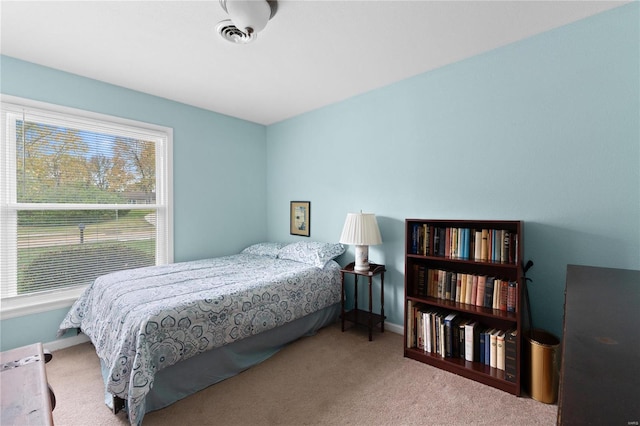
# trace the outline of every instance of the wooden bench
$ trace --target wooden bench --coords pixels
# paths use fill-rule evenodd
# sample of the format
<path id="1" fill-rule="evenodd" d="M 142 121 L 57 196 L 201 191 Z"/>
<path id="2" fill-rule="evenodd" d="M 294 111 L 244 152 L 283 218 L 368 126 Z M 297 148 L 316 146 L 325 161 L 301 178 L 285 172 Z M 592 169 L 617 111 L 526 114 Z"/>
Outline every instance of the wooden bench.
<path id="1" fill-rule="evenodd" d="M 49 353 L 45 354 L 41 343 L 22 347 L 0 353 L 0 380 L 1 402 L 1 417 L 3 425 L 19 425 L 23 426 L 32 425 L 53 425 L 52 411 L 55 406 L 55 397 L 47 382 L 45 365 L 52 357 Z"/>

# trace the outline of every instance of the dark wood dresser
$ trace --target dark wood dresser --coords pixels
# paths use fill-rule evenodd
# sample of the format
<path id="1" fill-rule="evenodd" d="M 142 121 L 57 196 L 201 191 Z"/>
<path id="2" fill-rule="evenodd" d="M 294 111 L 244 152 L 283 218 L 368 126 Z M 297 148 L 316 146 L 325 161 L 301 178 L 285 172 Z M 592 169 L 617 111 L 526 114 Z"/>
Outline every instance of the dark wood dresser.
<path id="1" fill-rule="evenodd" d="M 566 280 L 562 363 L 561 365 L 557 425 L 640 425 L 640 271 L 569 265 Z"/>

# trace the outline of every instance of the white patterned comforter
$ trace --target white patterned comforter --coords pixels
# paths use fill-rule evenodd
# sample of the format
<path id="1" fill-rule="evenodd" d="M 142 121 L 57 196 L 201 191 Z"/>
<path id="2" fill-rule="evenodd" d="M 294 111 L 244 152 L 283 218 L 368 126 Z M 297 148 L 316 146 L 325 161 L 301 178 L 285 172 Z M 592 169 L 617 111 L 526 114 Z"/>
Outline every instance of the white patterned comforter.
<path id="1" fill-rule="evenodd" d="M 67 329 L 80 328 L 92 341 L 100 358 L 109 369 L 109 378 L 105 384 L 107 392 L 127 400 L 130 424 L 137 424 L 143 415 L 137 408 L 143 407 L 144 398 L 153 385 L 155 372 L 203 352 L 279 326 L 331 305 L 340 301 L 340 266 L 332 260 L 322 269 L 299 262 L 255 255 L 239 254 L 232 256 L 117 272 L 98 278 L 74 304 L 60 326 L 60 335 Z"/>

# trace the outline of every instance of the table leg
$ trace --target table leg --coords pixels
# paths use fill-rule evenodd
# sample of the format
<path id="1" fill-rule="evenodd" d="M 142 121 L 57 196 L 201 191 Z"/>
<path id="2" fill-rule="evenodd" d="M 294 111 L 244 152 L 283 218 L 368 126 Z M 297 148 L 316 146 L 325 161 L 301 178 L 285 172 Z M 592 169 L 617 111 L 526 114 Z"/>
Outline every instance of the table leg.
<path id="1" fill-rule="evenodd" d="M 355 300 L 354 302 L 355 304 L 354 307 L 356 313 L 358 309 L 358 275 L 356 274 L 354 274 L 354 295 Z"/>
<path id="2" fill-rule="evenodd" d="M 381 332 L 384 332 L 384 323 L 385 319 L 384 308 L 384 272 L 382 272 L 381 275 L 381 298 L 380 296 L 381 304 Z"/>
<path id="3" fill-rule="evenodd" d="M 344 332 L 345 320 L 345 296 L 344 273 L 341 272 L 341 331 Z"/>
<path id="4" fill-rule="evenodd" d="M 372 276 L 369 276 L 369 315 L 368 319 L 369 337 L 369 341 L 372 341 L 372 330 L 373 326 L 372 311 Z"/>

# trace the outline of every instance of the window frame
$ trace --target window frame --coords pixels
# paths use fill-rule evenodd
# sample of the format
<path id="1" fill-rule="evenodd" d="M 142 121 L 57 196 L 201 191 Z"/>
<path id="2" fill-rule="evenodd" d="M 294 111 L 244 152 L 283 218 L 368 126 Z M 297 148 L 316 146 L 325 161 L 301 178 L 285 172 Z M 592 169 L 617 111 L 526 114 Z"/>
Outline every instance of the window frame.
<path id="1" fill-rule="evenodd" d="M 17 211 L 25 209 L 39 209 L 48 210 L 82 206 L 83 208 L 100 209 L 120 208 L 125 209 L 137 208 L 138 205 L 125 204 L 119 205 L 98 204 L 64 205 L 55 203 L 49 204 L 17 203 L 15 182 L 16 156 L 16 147 L 11 138 L 11 129 L 7 124 L 7 115 L 19 110 L 32 111 L 45 115 L 50 115 L 56 119 L 66 119 L 69 124 L 85 123 L 89 126 L 100 125 L 118 132 L 130 132 L 151 137 L 159 146 L 156 151 L 156 204 L 150 207 L 157 209 L 156 244 L 156 265 L 173 263 L 173 129 L 168 127 L 32 100 L 9 95 L 0 94 L 2 109 L 0 120 L 1 141 L 0 148 L 0 232 L 0 268 L 6 267 L 5 271 L 0 270 L 0 280 L 4 281 L 12 273 L 14 280 L 17 269 Z M 80 286 L 0 299 L 0 320 L 54 310 L 71 306 L 87 286 Z M 138 208 L 149 209 L 150 205 L 142 203 Z"/>

